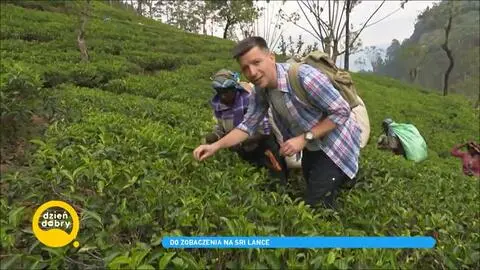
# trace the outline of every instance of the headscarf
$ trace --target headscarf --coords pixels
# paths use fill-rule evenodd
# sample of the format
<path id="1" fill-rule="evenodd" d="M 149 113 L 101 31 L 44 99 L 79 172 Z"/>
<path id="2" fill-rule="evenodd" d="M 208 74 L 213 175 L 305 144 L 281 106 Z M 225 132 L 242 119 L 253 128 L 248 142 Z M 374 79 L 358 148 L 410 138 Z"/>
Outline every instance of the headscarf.
<path id="1" fill-rule="evenodd" d="M 480 154 L 480 145 L 472 141 L 470 141 L 469 143 L 468 141 L 467 147 L 471 149 L 472 149 L 479 154 Z"/>
<path id="2" fill-rule="evenodd" d="M 229 70 L 225 69 L 221 69 L 211 78 L 212 80 L 212 86 L 215 90 L 220 89 L 232 89 L 232 88 L 240 90 L 243 89 L 240 85 L 239 83 L 240 81 L 240 77 L 239 73 L 233 72 Z"/>

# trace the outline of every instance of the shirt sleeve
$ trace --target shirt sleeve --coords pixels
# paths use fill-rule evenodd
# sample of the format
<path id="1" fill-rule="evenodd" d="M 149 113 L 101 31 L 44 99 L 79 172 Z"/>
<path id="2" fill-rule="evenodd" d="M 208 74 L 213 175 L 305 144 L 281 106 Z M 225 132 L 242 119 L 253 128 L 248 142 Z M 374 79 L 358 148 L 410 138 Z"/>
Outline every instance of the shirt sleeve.
<path id="1" fill-rule="evenodd" d="M 303 86 L 307 93 L 308 97 L 314 106 L 324 111 L 329 119 L 337 125 L 342 125 L 347 121 L 350 115 L 351 111 L 349 104 L 341 95 L 337 89 L 332 84 L 326 75 L 320 71 L 308 65 L 301 65 L 299 69 L 298 75 Z"/>
<path id="2" fill-rule="evenodd" d="M 265 117 L 268 109 L 268 103 L 266 97 L 265 91 L 263 89 L 259 89 L 255 88 L 252 93 L 249 97 L 249 104 L 248 111 L 243 120 L 236 128 L 237 128 L 245 132 L 250 136 L 254 134 L 257 127 Z"/>

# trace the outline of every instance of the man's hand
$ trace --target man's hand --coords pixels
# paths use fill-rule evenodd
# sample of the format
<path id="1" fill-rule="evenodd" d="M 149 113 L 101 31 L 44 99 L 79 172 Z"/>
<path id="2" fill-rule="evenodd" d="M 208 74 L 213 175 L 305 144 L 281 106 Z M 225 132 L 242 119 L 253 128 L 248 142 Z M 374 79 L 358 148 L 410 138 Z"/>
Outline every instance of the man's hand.
<path id="1" fill-rule="evenodd" d="M 223 148 L 227 148 L 240 143 L 249 137 L 247 133 L 239 129 L 234 129 L 215 143 L 206 145 L 201 145 L 196 148 L 193 152 L 194 158 L 200 161 L 202 161 L 209 157 L 214 155 L 218 150 Z"/>
<path id="2" fill-rule="evenodd" d="M 292 138 L 281 144 L 280 153 L 281 155 L 286 156 L 291 156 L 298 153 L 303 150 L 307 142 L 306 141 L 303 134 L 302 135 Z"/>
<path id="3" fill-rule="evenodd" d="M 214 155 L 218 150 L 219 149 L 217 145 L 215 144 L 210 144 L 208 145 L 201 145 L 196 148 L 193 153 L 194 156 L 196 160 L 202 161 L 209 157 Z"/>

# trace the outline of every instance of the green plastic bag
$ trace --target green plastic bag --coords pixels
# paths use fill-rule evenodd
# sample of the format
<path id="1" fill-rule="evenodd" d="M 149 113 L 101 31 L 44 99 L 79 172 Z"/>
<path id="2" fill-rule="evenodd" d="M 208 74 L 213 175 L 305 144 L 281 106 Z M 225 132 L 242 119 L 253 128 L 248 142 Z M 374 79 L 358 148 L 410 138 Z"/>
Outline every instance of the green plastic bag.
<path id="1" fill-rule="evenodd" d="M 400 140 L 404 149 L 406 158 L 413 161 L 418 162 L 425 160 L 428 156 L 427 145 L 424 139 L 419 132 L 415 126 L 411 124 L 399 123 L 393 122 L 389 126 L 398 137 Z"/>

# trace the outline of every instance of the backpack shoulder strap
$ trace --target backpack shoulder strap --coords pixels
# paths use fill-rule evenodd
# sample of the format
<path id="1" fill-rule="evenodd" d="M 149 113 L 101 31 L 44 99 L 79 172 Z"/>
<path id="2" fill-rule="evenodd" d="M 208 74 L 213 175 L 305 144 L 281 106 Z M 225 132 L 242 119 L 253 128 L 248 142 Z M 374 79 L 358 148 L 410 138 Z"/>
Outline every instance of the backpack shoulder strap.
<path id="1" fill-rule="evenodd" d="M 297 97 L 304 103 L 310 106 L 311 107 L 316 108 L 322 110 L 309 101 L 306 90 L 303 88 L 298 78 L 298 72 L 299 68 L 302 63 L 292 63 L 288 71 L 288 78 L 290 85 L 294 91 Z"/>
<path id="2" fill-rule="evenodd" d="M 310 102 L 308 101 L 307 96 L 306 90 L 303 88 L 299 81 L 298 76 L 298 71 L 301 64 L 302 63 L 292 63 L 288 71 L 288 78 L 290 85 L 299 99 L 306 104 L 312 106 Z"/>

